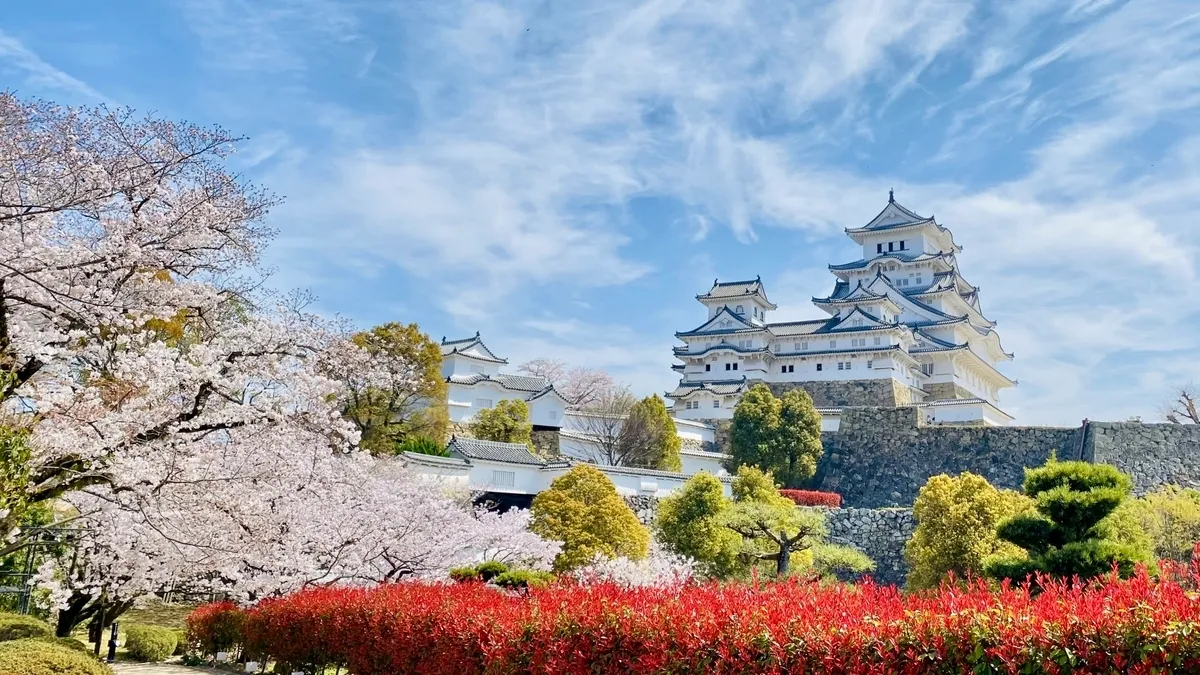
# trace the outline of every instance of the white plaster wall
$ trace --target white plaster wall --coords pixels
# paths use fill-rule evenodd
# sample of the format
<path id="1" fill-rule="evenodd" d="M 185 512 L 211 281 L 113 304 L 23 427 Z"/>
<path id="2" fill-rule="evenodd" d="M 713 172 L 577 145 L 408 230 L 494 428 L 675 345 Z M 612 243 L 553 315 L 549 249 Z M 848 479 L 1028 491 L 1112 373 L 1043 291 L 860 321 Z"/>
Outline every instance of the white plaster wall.
<path id="1" fill-rule="evenodd" d="M 682 473 L 690 476 L 702 471 L 718 475 L 724 475 L 728 473 L 722 463 L 726 457 L 720 453 L 681 452 Z"/>
<path id="2" fill-rule="evenodd" d="M 824 432 L 836 432 L 839 428 L 841 415 L 832 413 L 821 413 L 821 430 Z"/>
<path id="3" fill-rule="evenodd" d="M 548 395 L 529 401 L 530 415 L 530 423 L 540 426 L 561 427 L 564 423 L 564 418 L 566 411 L 565 403 L 557 396 Z"/>
<path id="4" fill-rule="evenodd" d="M 696 440 L 710 443 L 715 441 L 715 431 L 713 427 L 707 424 L 691 423 L 684 421 L 675 420 L 677 432 L 680 437 L 684 439 Z"/>

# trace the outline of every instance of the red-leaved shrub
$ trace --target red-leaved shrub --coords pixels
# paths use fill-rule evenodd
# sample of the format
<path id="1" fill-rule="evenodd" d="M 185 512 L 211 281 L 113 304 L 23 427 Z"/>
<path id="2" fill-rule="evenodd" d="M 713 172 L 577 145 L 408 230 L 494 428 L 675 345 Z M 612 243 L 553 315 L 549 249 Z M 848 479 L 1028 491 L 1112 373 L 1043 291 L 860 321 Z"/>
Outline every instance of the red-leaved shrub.
<path id="1" fill-rule="evenodd" d="M 243 642 L 243 625 L 246 613 L 231 602 L 218 602 L 198 607 L 185 618 L 188 644 L 204 654 L 215 654 L 219 652 L 236 652 Z"/>
<path id="2" fill-rule="evenodd" d="M 1200 673 L 1200 599 L 1189 590 L 1200 576 L 1193 570 L 1153 578 L 1143 571 L 1127 581 L 1112 577 L 1085 585 L 1044 579 L 1037 594 L 1025 586 L 991 588 L 981 581 L 905 596 L 893 587 L 786 582 L 757 584 L 703 584 L 677 588 L 626 588 L 613 585 L 554 585 L 519 596 L 480 584 L 407 583 L 366 589 L 317 589 L 262 603 L 248 613 L 247 643 L 285 664 L 313 671 L 322 664 L 343 664 L 354 675 L 588 674 L 595 673 L 831 674 L 1004 673 Z"/>
<path id="3" fill-rule="evenodd" d="M 791 489 L 780 489 L 780 494 L 801 506 L 822 506 L 834 508 L 838 508 L 841 506 L 842 498 L 840 494 L 831 492 Z"/>

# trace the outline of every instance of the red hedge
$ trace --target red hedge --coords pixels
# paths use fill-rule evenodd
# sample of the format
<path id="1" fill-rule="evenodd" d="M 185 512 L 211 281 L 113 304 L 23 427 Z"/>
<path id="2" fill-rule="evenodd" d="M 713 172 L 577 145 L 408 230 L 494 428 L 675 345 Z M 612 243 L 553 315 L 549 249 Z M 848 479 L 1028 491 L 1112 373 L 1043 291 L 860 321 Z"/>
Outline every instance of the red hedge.
<path id="1" fill-rule="evenodd" d="M 247 616 L 247 644 L 289 666 L 313 671 L 323 664 L 343 664 L 354 675 L 586 674 L 595 673 L 829 674 L 1006 673 L 1103 673 L 1200 672 L 1200 602 L 1194 592 L 1197 574 L 1158 580 L 1141 573 L 1131 579 L 1081 585 L 1047 581 L 1038 595 L 1023 587 L 990 589 L 983 582 L 907 596 L 892 587 L 786 583 L 694 585 L 681 589 L 556 585 L 518 596 L 479 584 L 400 584 L 367 589 L 317 589 L 260 604 Z"/>
<path id="2" fill-rule="evenodd" d="M 840 494 L 831 492 L 789 489 L 781 489 L 780 494 L 790 499 L 798 505 L 803 506 L 822 506 L 834 508 L 838 508 L 841 506 L 842 498 Z"/>
<path id="3" fill-rule="evenodd" d="M 220 602 L 201 606 L 194 610 L 186 617 L 187 637 L 189 644 L 200 650 L 204 654 L 214 654 L 218 652 L 235 652 L 242 645 L 245 613 L 232 602 Z"/>

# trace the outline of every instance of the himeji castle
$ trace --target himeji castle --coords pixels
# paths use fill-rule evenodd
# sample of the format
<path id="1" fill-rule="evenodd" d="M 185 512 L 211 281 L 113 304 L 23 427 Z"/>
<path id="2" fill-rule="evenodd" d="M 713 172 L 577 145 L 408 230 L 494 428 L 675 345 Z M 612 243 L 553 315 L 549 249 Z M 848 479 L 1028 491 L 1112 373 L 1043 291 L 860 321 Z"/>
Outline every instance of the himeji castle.
<path id="1" fill-rule="evenodd" d="M 813 298 L 814 305 L 830 315 L 827 319 L 772 323 L 768 316 L 778 307 L 769 300 L 761 279 L 714 283 L 708 292 L 695 298 L 707 309 L 707 318 L 699 327 L 675 334 L 684 344 L 673 351 L 681 363 L 672 367 L 683 376 L 678 386 L 666 395 L 675 401 L 675 416 L 688 420 L 729 419 L 741 394 L 755 382 L 766 382 L 777 394 L 790 388 L 801 387 L 812 396 L 828 430 L 836 430 L 841 408 L 848 406 L 920 406 L 926 422 L 1005 424 L 1013 419 L 1000 408 L 1000 391 L 1018 384 L 999 371 L 996 365 L 1013 357 L 1003 349 L 993 321 L 983 315 L 978 288 L 968 283 L 959 270 L 955 255 L 962 251 L 947 228 L 898 204 L 890 192 L 886 207 L 866 225 L 845 232 L 863 251 L 859 260 L 828 266 L 836 281 L 828 297 Z"/>

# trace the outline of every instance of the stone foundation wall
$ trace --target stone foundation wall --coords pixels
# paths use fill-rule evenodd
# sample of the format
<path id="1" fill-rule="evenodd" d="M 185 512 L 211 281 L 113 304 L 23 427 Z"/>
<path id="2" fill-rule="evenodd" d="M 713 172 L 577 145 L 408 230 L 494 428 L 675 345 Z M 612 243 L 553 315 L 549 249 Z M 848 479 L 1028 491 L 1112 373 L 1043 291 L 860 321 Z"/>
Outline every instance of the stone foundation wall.
<path id="1" fill-rule="evenodd" d="M 531 433 L 531 442 L 533 446 L 534 453 L 543 458 L 550 458 L 561 456 L 560 443 L 560 434 L 558 429 L 534 429 Z"/>
<path id="2" fill-rule="evenodd" d="M 1162 484 L 1173 484 L 1200 489 L 1200 425 L 1125 423 L 1094 423 L 1089 423 L 1083 459 L 1094 462 L 1112 464 L 1133 477 L 1136 492 L 1142 494 Z"/>
<path id="3" fill-rule="evenodd" d="M 876 563 L 876 570 L 871 576 L 881 583 L 903 585 L 909 568 L 904 558 L 904 547 L 916 527 L 912 510 L 904 508 L 872 509 L 842 508 L 837 509 L 819 508 L 825 513 L 832 543 L 850 546 L 863 552 Z"/>
<path id="4" fill-rule="evenodd" d="M 838 432 L 823 435 L 825 450 L 815 483 L 821 489 L 841 493 L 846 507 L 874 508 L 912 505 L 919 489 L 929 477 L 943 473 L 954 475 L 966 470 L 981 475 L 999 488 L 1019 488 L 1023 480 L 1023 468 L 1041 466 L 1054 451 L 1061 459 L 1076 458 L 1080 450 L 1079 428 L 1044 427 L 925 426 L 916 407 L 901 408 L 861 408 L 844 410 Z"/>
<path id="5" fill-rule="evenodd" d="M 642 524 L 648 526 L 652 526 L 655 520 L 657 511 L 658 499 L 652 496 L 638 495 L 623 497 L 624 501 L 634 512 Z"/>
<path id="6" fill-rule="evenodd" d="M 929 394 L 925 401 L 944 400 L 955 400 L 977 398 L 964 388 L 954 383 L 934 383 L 924 385 L 924 390 Z"/>
<path id="7" fill-rule="evenodd" d="M 812 397 L 815 407 L 875 406 L 889 407 L 912 402 L 909 390 L 890 379 L 838 381 L 809 381 L 789 383 L 769 383 L 770 388 L 776 396 L 780 396 L 787 391 L 798 388 L 806 391 Z"/>

